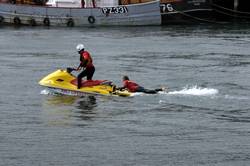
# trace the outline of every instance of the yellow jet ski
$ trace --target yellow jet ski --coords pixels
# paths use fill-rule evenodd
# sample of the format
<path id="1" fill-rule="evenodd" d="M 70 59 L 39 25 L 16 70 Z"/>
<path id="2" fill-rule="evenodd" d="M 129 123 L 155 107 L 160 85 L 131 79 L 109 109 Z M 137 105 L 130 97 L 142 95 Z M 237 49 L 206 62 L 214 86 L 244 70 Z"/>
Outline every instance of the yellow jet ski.
<path id="1" fill-rule="evenodd" d="M 52 73 L 46 76 L 41 80 L 39 82 L 40 85 L 48 88 L 56 93 L 70 95 L 78 96 L 82 96 L 88 94 L 97 94 L 109 96 L 118 96 L 127 97 L 132 95 L 133 94 L 129 92 L 125 90 L 126 91 L 117 90 L 115 85 L 110 81 L 106 80 L 86 80 L 82 81 L 82 87 L 79 89 L 77 89 L 77 78 L 72 74 L 66 70 L 58 69 L 60 70 L 55 71 Z"/>

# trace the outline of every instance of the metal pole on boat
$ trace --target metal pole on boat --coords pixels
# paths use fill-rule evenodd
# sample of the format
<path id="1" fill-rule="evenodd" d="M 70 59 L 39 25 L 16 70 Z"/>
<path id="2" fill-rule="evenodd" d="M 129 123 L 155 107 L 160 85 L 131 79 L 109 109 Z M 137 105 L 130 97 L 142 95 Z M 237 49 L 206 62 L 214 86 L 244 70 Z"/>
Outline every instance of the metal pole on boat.
<path id="1" fill-rule="evenodd" d="M 94 9 L 96 6 L 95 0 L 92 0 L 92 5 Z"/>
<path id="2" fill-rule="evenodd" d="M 234 10 L 237 11 L 238 10 L 239 0 L 234 0 Z"/>

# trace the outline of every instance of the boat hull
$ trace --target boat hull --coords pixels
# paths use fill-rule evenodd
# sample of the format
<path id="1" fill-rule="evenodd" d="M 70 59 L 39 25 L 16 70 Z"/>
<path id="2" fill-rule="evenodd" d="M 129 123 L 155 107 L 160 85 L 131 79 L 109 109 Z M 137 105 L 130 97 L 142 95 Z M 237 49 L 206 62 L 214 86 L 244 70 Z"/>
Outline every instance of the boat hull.
<path id="1" fill-rule="evenodd" d="M 214 17 L 219 21 L 230 22 L 249 22 L 250 20 L 250 16 L 249 1 L 243 0 L 212 0 L 212 5 L 214 13 Z"/>
<path id="2" fill-rule="evenodd" d="M 162 24 L 165 25 L 170 24 L 174 24 L 200 22 L 209 22 L 213 20 L 212 15 L 212 8 L 209 0 L 161 0 L 161 8 Z"/>
<path id="3" fill-rule="evenodd" d="M 77 26 L 128 26 L 151 25 L 161 25 L 160 5 L 159 7 L 160 1 L 155 1 L 144 3 L 127 5 L 123 5 L 115 7 L 77 8 L 71 8 L 39 6 L 29 5 L 22 5 L 3 3 L 0 4 L 0 22 L 4 24 L 25 25 L 29 25 L 36 26 L 34 25 L 55 26 L 66 26 L 70 27 Z"/>

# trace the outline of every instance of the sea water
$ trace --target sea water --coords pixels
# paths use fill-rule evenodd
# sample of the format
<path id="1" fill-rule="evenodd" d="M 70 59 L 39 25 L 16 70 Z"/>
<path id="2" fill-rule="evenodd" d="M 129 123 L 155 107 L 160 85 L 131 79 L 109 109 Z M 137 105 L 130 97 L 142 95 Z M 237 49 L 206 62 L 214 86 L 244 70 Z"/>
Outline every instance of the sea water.
<path id="1" fill-rule="evenodd" d="M 15 165 L 21 166 L 48 165 L 72 166 L 81 165 L 136 165 L 151 166 L 174 165 L 182 166 L 205 165 L 237 166 L 250 165 L 250 92 L 250 25 L 227 25 L 202 25 L 154 27 L 74 28 L 53 28 L 23 27 L 19 28 L 5 27 L 0 27 L 0 69 L 1 77 L 0 88 L 0 166 Z M 155 95 L 148 95 L 140 93 L 128 98 L 86 95 L 82 97 L 58 95 L 51 93 L 38 85 L 39 80 L 55 70 L 78 66 L 80 60 L 75 48 L 78 43 L 83 43 L 91 54 L 96 68 L 94 79 L 103 79 L 112 80 L 117 86 L 121 86 L 122 75 L 128 75 L 133 80 L 145 87 L 150 89 L 162 87 L 166 87 L 166 91 Z"/>

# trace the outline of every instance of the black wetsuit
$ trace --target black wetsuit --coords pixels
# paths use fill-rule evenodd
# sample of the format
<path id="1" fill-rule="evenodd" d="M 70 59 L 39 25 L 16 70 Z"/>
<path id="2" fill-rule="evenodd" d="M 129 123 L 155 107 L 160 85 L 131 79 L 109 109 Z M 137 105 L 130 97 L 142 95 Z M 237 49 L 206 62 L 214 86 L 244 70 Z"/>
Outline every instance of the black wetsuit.
<path id="1" fill-rule="evenodd" d="M 93 66 L 91 67 L 86 67 L 77 77 L 78 82 L 77 86 L 78 84 L 78 89 L 80 89 L 81 85 L 82 78 L 86 76 L 87 76 L 87 80 L 92 80 L 93 75 L 95 71 L 95 67 Z"/>
<path id="2" fill-rule="evenodd" d="M 152 90 L 146 89 L 143 87 L 139 86 L 137 90 L 135 91 L 137 92 L 141 92 L 149 94 L 156 94 L 158 92 L 163 90 L 161 89 L 156 89 Z"/>

